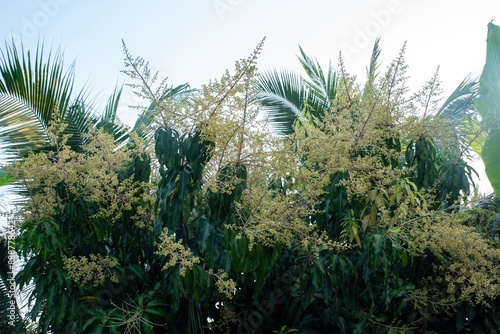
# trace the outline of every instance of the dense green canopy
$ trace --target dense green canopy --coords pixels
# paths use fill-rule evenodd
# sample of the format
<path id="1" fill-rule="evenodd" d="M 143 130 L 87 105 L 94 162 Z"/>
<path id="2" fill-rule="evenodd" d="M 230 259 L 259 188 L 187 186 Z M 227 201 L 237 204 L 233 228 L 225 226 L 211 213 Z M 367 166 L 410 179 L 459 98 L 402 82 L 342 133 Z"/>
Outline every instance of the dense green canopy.
<path id="1" fill-rule="evenodd" d="M 484 129 L 474 107 L 477 99 L 477 81 L 467 77 L 444 103 L 440 103 L 438 71 L 419 91 L 410 94 L 406 82 L 405 47 L 383 72 L 377 62 L 381 49 L 376 41 L 364 85 L 359 85 L 340 61 L 339 69 L 329 66 L 326 71 L 300 48 L 304 77 L 291 71 L 258 73 L 256 64 L 262 42 L 250 56 L 237 62 L 234 70 L 195 91 L 187 85 L 172 87 L 158 81 L 142 58 L 133 58 L 126 48 L 126 71 L 139 93 L 150 101 L 132 131 L 116 124 L 119 91 L 112 97 L 102 117 L 89 112 L 80 96 L 71 103 L 72 74 L 64 75 L 61 58 L 44 59 L 40 50 L 31 68 L 29 55 L 8 46 L 0 61 L 0 134 L 8 147 L 26 150 L 7 169 L 25 195 L 12 224 L 19 228 L 14 247 L 25 263 L 16 278 L 17 286 L 32 298 L 27 317 L 16 311 L 18 328 L 46 333 L 304 333 L 500 333 L 500 217 L 497 197 L 474 198 L 473 170 L 465 157 L 472 148 L 481 147 Z M 0 304 L 5 316 L 10 299 L 6 272 L 1 271 Z M 496 131 L 492 125 L 481 153 L 493 162 L 490 146 Z M 484 123 L 492 109 L 485 98 L 476 103 Z M 65 93 L 46 93 L 58 81 Z M 0 321 L 2 333 L 20 331 Z M 40 79 L 49 67 L 55 75 L 45 80 Z M 484 72 L 478 94 L 485 96 Z M 1 242 L 0 254 L 5 260 L 6 244 Z M 8 84 L 11 72 L 19 74 Z"/>

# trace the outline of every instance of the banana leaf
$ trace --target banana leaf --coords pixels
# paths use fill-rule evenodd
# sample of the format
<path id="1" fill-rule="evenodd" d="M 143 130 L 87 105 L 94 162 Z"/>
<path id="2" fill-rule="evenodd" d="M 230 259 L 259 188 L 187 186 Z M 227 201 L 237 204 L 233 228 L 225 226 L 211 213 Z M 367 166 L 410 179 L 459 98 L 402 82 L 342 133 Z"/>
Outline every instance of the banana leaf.
<path id="1" fill-rule="evenodd" d="M 500 27 L 490 22 L 488 26 L 486 61 L 480 79 L 478 94 L 479 96 L 476 102 L 476 111 L 481 115 L 483 126 L 488 132 L 488 136 L 481 152 L 481 157 L 484 163 L 487 176 L 495 193 L 500 197 Z"/>

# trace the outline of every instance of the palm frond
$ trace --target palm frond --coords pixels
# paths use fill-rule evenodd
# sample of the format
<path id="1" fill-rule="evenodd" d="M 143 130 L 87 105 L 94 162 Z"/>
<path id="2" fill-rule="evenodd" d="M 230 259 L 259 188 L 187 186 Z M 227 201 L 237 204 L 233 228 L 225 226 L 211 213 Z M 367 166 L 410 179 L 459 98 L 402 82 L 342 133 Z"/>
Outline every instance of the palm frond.
<path id="1" fill-rule="evenodd" d="M 101 116 L 93 117 L 93 122 L 99 128 L 103 129 L 114 137 L 115 143 L 119 145 L 124 142 L 129 138 L 129 132 L 128 128 L 124 125 L 120 123 L 117 117 L 117 113 L 122 92 L 123 87 L 115 87 L 113 92 L 108 99 L 107 103 L 105 107 L 104 111 Z"/>
<path id="2" fill-rule="evenodd" d="M 43 144 L 47 139 L 44 128 L 40 123 L 31 105 L 24 100 L 6 93 L 0 92 L 0 145 L 6 155 L 11 156 L 23 148 L 28 147 L 34 147 Z"/>
<path id="3" fill-rule="evenodd" d="M 75 151 L 80 151 L 82 147 L 87 141 L 83 135 L 89 132 L 89 125 L 96 122 L 94 114 L 91 107 L 83 100 L 76 100 L 67 110 L 62 120 L 67 126 L 63 133 L 70 135 L 68 139 L 67 144 Z"/>
<path id="4" fill-rule="evenodd" d="M 479 84 L 478 78 L 468 75 L 457 87 L 442 105 L 436 115 L 438 117 L 449 119 L 461 120 L 468 117 L 472 114 L 474 114 L 475 107 L 474 105 L 476 101 Z"/>
<path id="5" fill-rule="evenodd" d="M 31 105 L 36 116 L 43 125 L 46 125 L 51 119 L 52 114 L 56 108 L 60 111 L 62 116 L 69 106 L 73 90 L 74 72 L 74 67 L 73 65 L 65 72 L 62 53 L 57 52 L 54 57 L 51 52 L 45 59 L 43 48 L 39 44 L 33 60 L 30 51 L 25 53 L 22 46 L 20 55 L 16 46 L 6 44 L 6 50 L 0 52 L 1 57 L 0 62 L 0 91 L 15 96 Z"/>
<path id="6" fill-rule="evenodd" d="M 475 105 L 478 95 L 479 82 L 477 78 L 470 75 L 463 79 L 457 87 L 445 101 L 434 117 L 451 121 L 455 129 L 457 138 L 466 147 L 472 147 L 475 152 L 479 153 L 486 137 L 486 133 L 481 130 L 480 122 L 475 111 Z"/>
<path id="7" fill-rule="evenodd" d="M 309 88 L 308 101 L 309 106 L 308 111 L 311 115 L 317 118 L 321 118 L 325 113 L 331 111 L 332 105 L 332 101 L 336 98 L 337 90 L 337 75 L 330 63 L 326 75 L 318 62 L 313 60 L 305 53 L 303 49 L 299 46 L 302 57 L 298 57 L 309 79 L 305 81 Z"/>
<path id="8" fill-rule="evenodd" d="M 14 43 L 10 45 L 6 43 L 5 50 L 0 50 L 0 139 L 7 153 L 17 155 L 19 150 L 32 148 L 40 143 L 47 142 L 46 132 L 56 110 L 61 118 L 65 118 L 70 109 L 73 90 L 74 72 L 74 65 L 65 71 L 62 54 L 59 52 L 54 55 L 50 52 L 46 58 L 42 47 L 39 43 L 33 58 L 31 51 L 25 52 L 21 45 L 20 53 Z"/>
<path id="9" fill-rule="evenodd" d="M 367 82 L 364 89 L 364 94 L 371 94 L 375 85 L 375 81 L 378 75 L 378 70 L 379 66 L 378 59 L 380 55 L 381 51 L 379 44 L 380 44 L 380 38 L 377 38 L 374 44 L 370 61 L 370 66 L 368 70 L 367 68 Z"/>
<path id="10" fill-rule="evenodd" d="M 307 97 L 307 89 L 301 77 L 296 73 L 285 70 L 280 71 L 273 69 L 259 75 L 257 83 L 257 88 L 259 91 L 257 98 L 258 102 L 263 106 L 263 110 L 266 114 L 267 118 L 274 130 L 281 134 L 286 135 L 290 134 L 294 132 L 294 122 L 301 119 Z"/>
<path id="11" fill-rule="evenodd" d="M 299 122 L 314 122 L 323 118 L 325 114 L 332 111 L 333 101 L 336 99 L 338 82 L 336 73 L 330 63 L 326 73 L 317 61 L 308 56 L 299 45 L 300 55 L 298 58 L 307 76 L 302 78 L 299 74 L 290 71 L 284 70 L 279 71 L 275 69 L 262 73 L 258 78 L 257 88 L 260 92 L 257 97 L 259 103 L 263 106 L 263 110 L 267 115 L 269 121 L 274 130 L 281 134 L 287 135 L 294 132 L 294 123 Z"/>
<path id="12" fill-rule="evenodd" d="M 116 122 L 116 114 L 122 89 L 115 89 L 106 106 L 102 116 L 96 116 L 92 104 L 88 102 L 88 96 L 83 88 L 78 94 L 73 94 L 74 72 L 74 64 L 70 66 L 68 70 L 64 70 L 63 56 L 59 51 L 54 55 L 50 52 L 47 57 L 44 56 L 43 45 L 39 44 L 34 57 L 21 47 L 20 52 L 15 45 L 6 44 L 5 51 L 0 51 L 0 147 L 9 160 L 24 155 L 29 151 L 51 150 L 52 147 L 47 135 L 50 123 L 56 114 L 68 126 L 63 133 L 69 135 L 68 144 L 74 151 L 79 151 L 86 142 L 83 135 L 89 132 L 89 125 L 93 124 L 101 127 L 114 136 L 118 143 L 122 142 L 128 138 L 127 129 Z"/>
<path id="13" fill-rule="evenodd" d="M 133 129 L 141 138 L 151 138 L 155 130 L 151 125 L 157 117 L 161 109 L 158 104 L 180 103 L 183 102 L 189 105 L 193 102 L 193 96 L 199 90 L 190 88 L 189 84 L 185 83 L 177 86 L 165 87 L 160 97 L 157 102 L 153 102 L 143 110 L 134 124 Z"/>
<path id="14" fill-rule="evenodd" d="M 109 98 L 107 103 L 103 114 L 100 120 L 110 123 L 115 123 L 116 119 L 116 116 L 123 88 L 123 87 L 118 88 L 116 86 L 113 92 Z"/>

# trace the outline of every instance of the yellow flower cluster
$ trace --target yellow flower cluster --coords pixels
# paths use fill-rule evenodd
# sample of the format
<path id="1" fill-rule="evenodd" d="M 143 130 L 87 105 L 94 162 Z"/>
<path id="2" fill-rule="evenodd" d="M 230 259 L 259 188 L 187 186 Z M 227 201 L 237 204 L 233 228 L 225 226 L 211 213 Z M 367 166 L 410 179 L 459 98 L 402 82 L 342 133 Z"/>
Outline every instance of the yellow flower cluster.
<path id="1" fill-rule="evenodd" d="M 183 276 L 185 275 L 186 269 L 190 269 L 196 264 L 200 264 L 200 259 L 192 254 L 191 250 L 183 245 L 181 240 L 176 242 L 174 234 L 170 234 L 166 227 L 162 232 L 159 238 L 159 242 L 157 245 L 158 249 L 156 252 L 156 254 L 167 257 L 168 259 L 162 269 L 163 270 L 176 266 L 178 263 L 180 266 L 180 275 Z"/>
<path id="2" fill-rule="evenodd" d="M 118 264 L 113 260 L 100 254 L 91 254 L 88 256 L 67 257 L 63 256 L 64 269 L 73 280 L 79 284 L 83 285 L 90 283 L 95 287 L 104 284 L 107 279 L 117 284 L 119 281 L 115 273 L 110 270 Z"/>
<path id="3" fill-rule="evenodd" d="M 29 200 L 22 213 L 24 220 L 38 220 L 44 218 L 53 217 L 62 211 L 67 203 L 79 198 L 87 202 L 97 204 L 100 210 L 94 215 L 101 218 L 114 219 L 119 218 L 125 210 L 130 210 L 134 204 L 140 203 L 142 209 L 137 212 L 136 218 L 138 226 L 151 227 L 153 219 L 153 184 L 134 181 L 130 178 L 125 180 L 120 180 L 118 172 L 130 162 L 130 156 L 141 152 L 133 152 L 125 147 L 117 149 L 112 136 L 98 129 L 94 129 L 84 136 L 88 142 L 83 148 L 85 152 L 75 152 L 67 143 L 67 139 L 58 132 L 64 130 L 64 126 L 53 121 L 50 134 L 57 150 L 48 153 L 34 154 L 29 155 L 24 161 L 16 163 L 10 170 L 16 178 L 23 180 L 29 194 Z M 62 185 L 65 192 L 57 191 Z"/>
<path id="4" fill-rule="evenodd" d="M 438 277 L 448 285 L 447 291 L 450 296 L 454 296 L 454 301 L 458 303 L 465 301 L 475 304 L 488 304 L 488 300 L 492 300 L 500 295 L 500 250 L 493 248 L 475 227 L 464 226 L 464 222 L 472 218 L 467 214 L 462 213 L 453 215 L 439 215 L 426 224 L 414 229 L 415 240 L 414 245 L 421 250 L 428 249 L 445 262 L 451 265 L 441 265 L 435 268 L 436 272 L 441 273 Z"/>
<path id="5" fill-rule="evenodd" d="M 215 277 L 216 279 L 215 284 L 217 288 L 219 293 L 229 299 L 233 299 L 232 298 L 236 292 L 236 282 L 230 278 L 228 274 L 223 270 L 219 269 L 217 273 L 215 274 L 212 269 L 209 269 L 209 274 Z"/>

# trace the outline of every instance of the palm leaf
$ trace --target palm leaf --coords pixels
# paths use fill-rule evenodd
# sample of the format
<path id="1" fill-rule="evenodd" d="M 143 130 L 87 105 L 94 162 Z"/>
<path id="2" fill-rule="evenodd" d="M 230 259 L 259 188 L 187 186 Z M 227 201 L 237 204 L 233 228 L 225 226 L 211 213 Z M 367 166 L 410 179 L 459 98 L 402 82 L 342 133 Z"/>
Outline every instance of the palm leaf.
<path id="1" fill-rule="evenodd" d="M 376 79 L 378 75 L 378 70 L 379 66 L 378 59 L 380 55 L 381 51 L 379 44 L 381 38 L 377 38 L 374 44 L 370 61 L 370 66 L 368 70 L 367 68 L 367 82 L 364 89 L 364 95 L 371 94 L 373 93 L 373 91 L 375 84 Z"/>
<path id="2" fill-rule="evenodd" d="M 285 70 L 279 71 L 275 70 L 270 70 L 261 74 L 258 79 L 257 88 L 260 92 L 256 98 L 262 106 L 272 127 L 280 134 L 287 135 L 294 132 L 294 124 L 302 122 L 314 122 L 322 119 L 324 115 L 332 110 L 332 102 L 335 100 L 337 92 L 337 75 L 330 64 L 326 74 L 318 62 L 314 60 L 305 53 L 303 49 L 299 46 L 301 55 L 298 58 L 302 65 L 307 77 L 303 78 L 297 73 Z"/>
<path id="3" fill-rule="evenodd" d="M 470 75 L 465 78 L 462 81 L 447 99 L 436 114 L 438 117 L 450 119 L 461 120 L 468 118 L 472 115 L 474 115 L 474 107 L 477 97 L 477 91 L 479 84 L 478 79 Z"/>
<path id="4" fill-rule="evenodd" d="M 64 70 L 63 55 L 58 51 L 54 56 L 51 52 L 45 58 L 42 45 L 38 46 L 34 57 L 22 48 L 19 52 L 15 45 L 6 44 L 5 51 L 0 52 L 0 145 L 7 159 L 22 156 L 29 151 L 51 150 L 52 147 L 47 135 L 50 123 L 56 115 L 68 126 L 63 133 L 69 135 L 68 144 L 75 151 L 81 150 L 86 141 L 83 134 L 88 133 L 90 123 L 103 128 L 115 137 L 116 143 L 120 143 L 128 139 L 127 128 L 117 123 L 116 115 L 122 90 L 116 88 L 109 99 L 102 116 L 96 116 L 92 106 L 83 90 L 73 97 L 74 69 L 73 63 L 68 70 Z"/>
<path id="5" fill-rule="evenodd" d="M 108 123 L 115 123 L 116 119 L 117 112 L 121 95 L 122 93 L 122 87 L 119 88 L 119 90 L 116 86 L 112 94 L 109 98 L 107 103 L 103 114 L 101 118 L 104 121 Z"/>
<path id="6" fill-rule="evenodd" d="M 316 118 L 321 119 L 324 114 L 332 110 L 332 101 L 336 98 L 337 88 L 337 76 L 330 63 L 326 77 L 323 70 L 318 62 L 311 59 L 303 50 L 299 45 L 299 47 L 302 57 L 298 57 L 309 79 L 305 81 L 310 90 L 310 94 L 308 96 L 308 112 Z"/>
<path id="7" fill-rule="evenodd" d="M 21 46 L 21 54 L 14 44 L 10 45 L 6 44 L 5 50 L 0 51 L 0 139 L 8 154 L 17 154 L 19 150 L 31 149 L 47 140 L 46 133 L 55 112 L 58 111 L 60 116 L 64 119 L 69 115 L 74 108 L 70 108 L 73 89 L 73 65 L 68 71 L 64 70 L 62 53 L 50 54 L 45 58 L 42 46 L 38 45 L 34 58 L 29 51 L 25 53 Z"/>
<path id="8" fill-rule="evenodd" d="M 21 98 L 0 92 L 0 135 L 1 147 L 5 150 L 8 157 L 12 156 L 17 150 L 26 147 L 33 147 L 38 146 L 47 141 L 46 134 L 43 127 L 36 116 L 32 106 Z"/>
<path id="9" fill-rule="evenodd" d="M 307 99 L 307 88 L 299 75 L 293 72 L 285 70 L 279 71 L 274 69 L 263 73 L 258 77 L 257 88 L 260 91 L 257 96 L 258 102 L 263 106 L 263 110 L 267 115 L 268 120 L 275 131 L 283 135 L 287 135 L 294 132 L 294 123 L 300 119 Z"/>
<path id="10" fill-rule="evenodd" d="M 195 89 L 191 89 L 189 84 L 186 83 L 173 87 L 166 86 L 157 102 L 152 102 L 149 106 L 145 108 L 136 121 L 133 129 L 141 138 L 151 138 L 155 130 L 152 126 L 160 111 L 158 103 L 177 103 L 184 102 L 189 106 L 193 101 L 193 97 L 197 90 Z"/>
<path id="11" fill-rule="evenodd" d="M 117 116 L 117 113 L 122 92 L 122 87 L 118 88 L 116 86 L 114 90 L 109 98 L 101 117 L 98 117 L 93 120 L 97 127 L 104 129 L 105 131 L 113 136 L 116 144 L 120 144 L 126 141 L 129 137 L 129 133 L 128 128 L 124 125 L 119 123 Z"/>
<path id="12" fill-rule="evenodd" d="M 477 94 L 479 83 L 477 78 L 470 75 L 463 80 L 441 106 L 435 116 L 436 118 L 449 120 L 456 131 L 456 137 L 463 146 L 468 148 L 471 147 L 476 153 L 480 154 L 483 145 L 485 140 L 485 133 L 481 127 L 480 122 L 475 111 L 475 104 L 478 94 Z"/>

